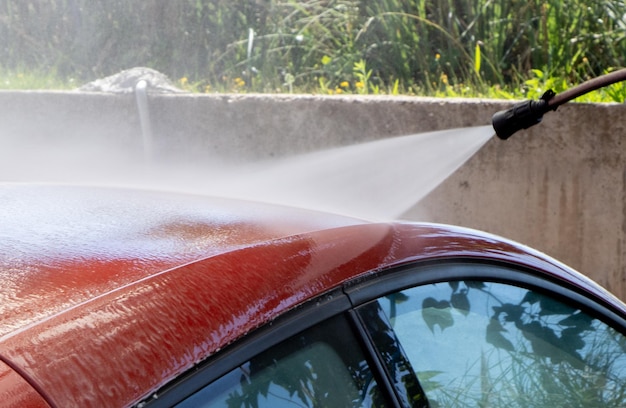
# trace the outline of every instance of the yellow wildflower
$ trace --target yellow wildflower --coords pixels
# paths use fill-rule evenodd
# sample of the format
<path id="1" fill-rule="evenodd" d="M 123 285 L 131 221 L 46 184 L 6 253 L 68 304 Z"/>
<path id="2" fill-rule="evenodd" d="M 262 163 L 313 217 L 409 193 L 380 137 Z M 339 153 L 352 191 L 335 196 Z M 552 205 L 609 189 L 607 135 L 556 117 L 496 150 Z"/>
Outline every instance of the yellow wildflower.
<path id="1" fill-rule="evenodd" d="M 335 90 L 336 95 L 337 94 L 339 94 L 343 93 L 343 90 L 341 88 L 337 87 Z"/>
<path id="2" fill-rule="evenodd" d="M 365 88 L 364 87 L 364 83 L 361 81 L 359 81 L 355 83 L 355 87 L 359 89 Z"/>
<path id="3" fill-rule="evenodd" d="M 340 87 L 343 88 L 347 88 L 349 87 L 349 83 L 348 81 L 344 81 L 340 83 Z"/>
<path id="4" fill-rule="evenodd" d="M 188 83 L 188 79 L 187 77 L 183 77 L 179 79 L 179 82 L 182 86 L 186 86 Z"/>

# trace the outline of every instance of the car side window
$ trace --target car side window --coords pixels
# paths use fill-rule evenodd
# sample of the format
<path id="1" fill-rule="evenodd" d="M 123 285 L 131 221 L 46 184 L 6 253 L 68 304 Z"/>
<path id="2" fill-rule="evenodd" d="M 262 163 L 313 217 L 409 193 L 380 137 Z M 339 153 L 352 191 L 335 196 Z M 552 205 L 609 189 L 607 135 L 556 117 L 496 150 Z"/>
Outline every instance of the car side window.
<path id="1" fill-rule="evenodd" d="M 382 311 L 408 359 L 431 406 L 462 407 L 506 406 L 511 407 L 554 406 L 582 407 L 593 406 L 611 407 L 626 406 L 626 340 L 624 336 L 606 324 L 581 310 L 542 293 L 508 284 L 479 281 L 452 281 L 415 287 L 397 292 L 365 305 L 358 311 L 362 315 L 371 315 L 374 310 Z"/>
<path id="2" fill-rule="evenodd" d="M 359 344 L 353 338 L 349 325 L 343 316 L 337 316 L 322 323 L 271 348 L 239 366 L 182 402 L 178 407 L 269 407 L 276 408 L 297 406 L 308 407 L 387 407 L 387 401 L 380 391 Z"/>

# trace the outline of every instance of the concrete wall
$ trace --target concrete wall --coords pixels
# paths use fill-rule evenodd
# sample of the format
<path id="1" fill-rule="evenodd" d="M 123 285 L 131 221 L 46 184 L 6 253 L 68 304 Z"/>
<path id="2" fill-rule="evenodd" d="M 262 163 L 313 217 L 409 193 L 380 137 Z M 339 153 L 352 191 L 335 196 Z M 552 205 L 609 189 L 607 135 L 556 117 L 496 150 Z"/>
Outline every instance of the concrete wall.
<path id="1" fill-rule="evenodd" d="M 515 135 L 506 142 L 493 138 L 464 166 L 406 214 L 403 218 L 456 224 L 481 229 L 513 239 L 540 250 L 585 273 L 620 297 L 626 300 L 626 105 L 567 104 L 547 115 L 541 125 Z M 434 99 L 399 97 L 339 97 L 236 95 L 151 95 L 150 100 L 152 122 L 155 135 L 155 153 L 164 159 L 181 155 L 191 160 L 216 155 L 244 161 L 256 158 L 270 158 L 298 152 L 432 130 L 490 124 L 491 114 L 509 105 L 500 101 Z M 27 140 L 31 145 L 60 137 L 78 143 L 87 143 L 92 139 L 125 144 L 129 151 L 141 149 L 139 124 L 133 95 L 82 94 L 71 92 L 0 92 L 0 141 L 6 145 L 18 145 Z"/>

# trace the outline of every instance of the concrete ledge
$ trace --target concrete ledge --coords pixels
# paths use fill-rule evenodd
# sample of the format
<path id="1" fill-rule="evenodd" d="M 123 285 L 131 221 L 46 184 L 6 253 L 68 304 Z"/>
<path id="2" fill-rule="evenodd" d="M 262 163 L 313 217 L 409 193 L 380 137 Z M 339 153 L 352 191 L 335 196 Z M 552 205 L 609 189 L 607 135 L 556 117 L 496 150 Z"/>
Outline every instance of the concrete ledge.
<path id="1" fill-rule="evenodd" d="M 492 140 L 462 168 L 406 214 L 405 218 L 450 223 L 481 229 L 513 239 L 543 251 L 585 273 L 620 297 L 626 300 L 626 105 L 598 105 L 570 103 L 547 115 L 541 125 L 515 135 L 507 141 Z M 161 160 L 204 160 L 211 156 L 244 161 L 269 158 L 388 137 L 434 130 L 490 124 L 491 114 L 509 105 L 503 101 L 438 99 L 401 97 L 345 97 L 242 95 L 149 95 L 156 156 Z M 81 144 L 97 143 L 121 145 L 132 154 L 142 151 L 141 136 L 134 96 L 70 92 L 6 92 L 0 92 L 0 139 L 4 145 L 35 145 L 60 140 Z"/>

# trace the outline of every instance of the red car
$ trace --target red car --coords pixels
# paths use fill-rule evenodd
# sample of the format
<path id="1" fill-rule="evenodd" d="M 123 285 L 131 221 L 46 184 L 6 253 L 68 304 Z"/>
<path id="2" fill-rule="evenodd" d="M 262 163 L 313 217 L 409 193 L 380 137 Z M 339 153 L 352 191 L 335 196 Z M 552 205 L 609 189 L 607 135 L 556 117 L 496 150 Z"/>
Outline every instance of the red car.
<path id="1" fill-rule="evenodd" d="M 0 405 L 20 407 L 150 406 L 211 407 L 433 407 L 626 406 L 626 306 L 590 280 L 542 254 L 515 243 L 477 231 L 442 225 L 400 222 L 378 223 L 284 207 L 203 197 L 121 189 L 11 184 L 0 187 L 0 310 Z"/>

